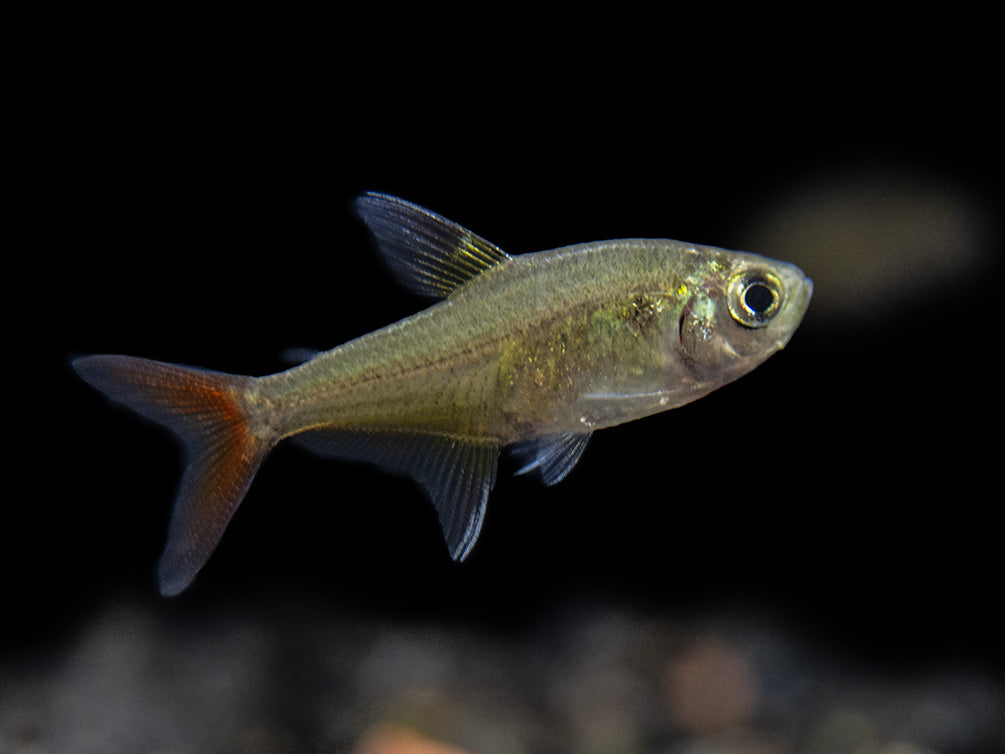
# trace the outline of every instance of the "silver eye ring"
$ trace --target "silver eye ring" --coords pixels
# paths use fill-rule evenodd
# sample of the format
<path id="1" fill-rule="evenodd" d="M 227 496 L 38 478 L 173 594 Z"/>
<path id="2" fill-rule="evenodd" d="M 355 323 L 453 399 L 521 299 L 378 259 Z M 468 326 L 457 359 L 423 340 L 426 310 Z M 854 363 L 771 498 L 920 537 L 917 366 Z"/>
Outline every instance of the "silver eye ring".
<path id="1" fill-rule="evenodd" d="M 776 316 L 784 299 L 784 286 L 779 278 L 767 270 L 749 269 L 736 274 L 730 281 L 727 294 L 728 307 L 733 318 L 741 325 L 753 328 L 764 327 Z"/>

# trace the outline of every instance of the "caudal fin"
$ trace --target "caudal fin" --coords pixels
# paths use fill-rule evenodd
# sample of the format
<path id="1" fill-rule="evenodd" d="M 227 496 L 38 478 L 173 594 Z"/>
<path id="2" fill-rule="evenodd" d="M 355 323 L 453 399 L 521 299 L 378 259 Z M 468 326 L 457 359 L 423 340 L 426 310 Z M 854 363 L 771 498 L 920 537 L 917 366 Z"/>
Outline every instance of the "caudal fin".
<path id="1" fill-rule="evenodd" d="M 169 427 L 183 440 L 188 452 L 188 461 L 175 504 L 166 547 L 159 565 L 159 590 L 166 595 L 174 595 L 186 588 L 211 555 L 272 443 L 252 433 L 242 395 L 255 378 L 232 375 L 125 356 L 98 355 L 79 358 L 73 361 L 73 367 L 82 378 L 114 400 L 124 404 L 146 417 Z"/>

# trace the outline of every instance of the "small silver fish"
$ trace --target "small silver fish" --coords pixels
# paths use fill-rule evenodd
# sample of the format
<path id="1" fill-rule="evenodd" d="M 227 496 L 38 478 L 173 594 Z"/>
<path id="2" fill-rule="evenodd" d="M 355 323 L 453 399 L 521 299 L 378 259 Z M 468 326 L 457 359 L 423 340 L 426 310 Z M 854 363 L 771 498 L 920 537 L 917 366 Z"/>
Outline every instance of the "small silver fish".
<path id="1" fill-rule="evenodd" d="M 437 214 L 388 195 L 367 193 L 355 205 L 392 269 L 415 292 L 443 299 L 424 311 L 316 356 L 288 370 L 263 377 L 238 376 L 120 355 L 86 356 L 72 362 L 81 377 L 113 399 L 174 430 L 187 446 L 188 457 L 159 568 L 160 592 L 172 596 L 187 587 L 211 555 L 265 456 L 278 441 L 293 436 L 315 449 L 341 458 L 366 460 L 415 478 L 433 499 L 451 556 L 463 561 L 477 541 L 500 450 L 511 445 L 524 462 L 518 473 L 536 470 L 548 486 L 562 480 L 577 463 L 593 431 L 684 405 L 747 373 L 787 343 L 807 310 L 813 285 L 797 267 L 755 255 L 667 240 L 620 240 L 589 243 L 511 257 L 496 246 Z"/>

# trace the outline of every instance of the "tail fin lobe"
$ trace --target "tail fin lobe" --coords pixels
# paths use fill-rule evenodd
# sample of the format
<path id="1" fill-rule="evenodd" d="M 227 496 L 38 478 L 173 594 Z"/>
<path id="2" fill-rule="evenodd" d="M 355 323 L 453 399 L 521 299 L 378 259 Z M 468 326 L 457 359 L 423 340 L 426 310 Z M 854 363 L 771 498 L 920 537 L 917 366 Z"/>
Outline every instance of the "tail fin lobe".
<path id="1" fill-rule="evenodd" d="M 242 394 L 255 378 L 232 375 L 125 356 L 99 355 L 77 358 L 72 365 L 83 379 L 113 399 L 126 405 L 146 417 L 169 427 L 183 440 L 188 453 L 188 462 L 175 503 L 166 547 L 159 565 L 160 591 L 166 595 L 174 595 L 186 588 L 211 555 L 273 442 L 253 434 Z"/>

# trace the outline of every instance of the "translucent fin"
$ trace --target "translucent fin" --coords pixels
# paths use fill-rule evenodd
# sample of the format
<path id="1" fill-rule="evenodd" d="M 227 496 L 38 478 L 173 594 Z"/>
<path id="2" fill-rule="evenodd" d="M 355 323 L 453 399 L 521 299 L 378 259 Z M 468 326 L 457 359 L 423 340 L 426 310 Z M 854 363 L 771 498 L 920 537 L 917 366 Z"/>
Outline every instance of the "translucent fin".
<path id="1" fill-rule="evenodd" d="M 664 390 L 657 391 L 635 392 L 619 392 L 585 393 L 580 397 L 585 400 L 610 401 L 651 400 L 655 398 L 661 398 L 670 396 L 672 392 Z"/>
<path id="2" fill-rule="evenodd" d="M 499 445 L 493 441 L 447 435 L 393 432 L 352 432 L 340 430 L 311 430 L 295 437 L 296 441 L 317 452 L 338 457 L 373 462 L 393 471 L 410 475 L 424 487 L 434 503 L 451 557 L 459 561 L 464 560 L 470 552 L 479 534 L 489 493 L 495 483 Z"/>
<path id="3" fill-rule="evenodd" d="M 592 433 L 565 433 L 545 436 L 514 446 L 514 452 L 525 464 L 516 472 L 517 476 L 536 469 L 540 470 L 542 481 L 549 486 L 556 484 L 564 479 L 571 471 L 579 460 L 589 441 Z"/>
<path id="4" fill-rule="evenodd" d="M 280 355 L 281 360 L 285 363 L 293 366 L 302 364 L 312 360 L 323 353 L 322 351 L 305 347 L 290 347 L 282 351 Z"/>
<path id="5" fill-rule="evenodd" d="M 382 254 L 401 281 L 418 294 L 442 298 L 485 270 L 509 260 L 509 256 L 496 246 L 441 216 L 401 199 L 378 193 L 365 193 L 356 200 L 356 209 L 375 237 Z"/>
<path id="6" fill-rule="evenodd" d="M 114 400 L 124 404 L 146 417 L 169 427 L 181 438 L 187 448 L 188 460 L 174 507 L 167 544 L 159 565 L 160 591 L 167 596 L 177 594 L 188 586 L 213 552 L 271 444 L 251 433 L 240 395 L 254 378 L 231 375 L 124 356 L 100 355 L 76 359 L 72 365 L 82 378 Z"/>

